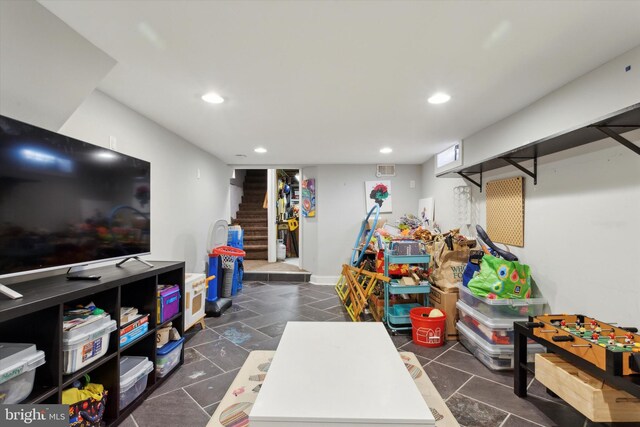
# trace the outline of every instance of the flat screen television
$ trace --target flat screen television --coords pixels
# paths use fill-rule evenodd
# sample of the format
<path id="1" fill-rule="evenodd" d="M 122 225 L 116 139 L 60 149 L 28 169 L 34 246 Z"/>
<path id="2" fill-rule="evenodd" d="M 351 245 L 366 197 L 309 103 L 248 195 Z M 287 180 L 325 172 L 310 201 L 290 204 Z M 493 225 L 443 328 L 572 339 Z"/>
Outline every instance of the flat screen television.
<path id="1" fill-rule="evenodd" d="M 142 160 L 40 128 L 0 115 L 0 278 L 63 267 L 69 267 L 103 261 L 120 259 L 150 253 L 150 227 L 151 223 L 150 200 L 150 163 Z"/>

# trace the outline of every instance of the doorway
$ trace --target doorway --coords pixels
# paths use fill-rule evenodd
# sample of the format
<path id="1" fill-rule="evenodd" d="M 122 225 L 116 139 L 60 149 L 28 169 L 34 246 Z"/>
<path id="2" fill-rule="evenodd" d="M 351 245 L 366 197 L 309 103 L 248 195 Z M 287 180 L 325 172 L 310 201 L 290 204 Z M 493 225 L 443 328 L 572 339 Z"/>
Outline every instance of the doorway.
<path id="1" fill-rule="evenodd" d="M 242 226 L 243 232 L 243 243 L 246 254 L 244 261 L 244 272 L 300 273 L 305 271 L 300 268 L 301 262 L 300 198 L 301 192 L 300 177 L 301 169 L 235 169 L 230 184 L 230 224 Z M 280 257 L 278 257 L 278 248 L 280 248 Z"/>
<path id="2" fill-rule="evenodd" d="M 295 267 L 300 270 L 300 229 L 299 225 L 300 221 L 300 169 L 276 169 L 276 197 L 275 201 L 276 219 L 276 261 Z"/>

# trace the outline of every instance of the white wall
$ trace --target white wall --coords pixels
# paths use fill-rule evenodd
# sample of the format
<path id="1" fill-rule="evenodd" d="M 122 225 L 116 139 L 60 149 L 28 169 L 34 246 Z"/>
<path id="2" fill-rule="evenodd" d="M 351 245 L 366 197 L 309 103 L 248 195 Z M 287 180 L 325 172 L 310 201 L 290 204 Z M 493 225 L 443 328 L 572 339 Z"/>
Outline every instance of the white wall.
<path id="1" fill-rule="evenodd" d="M 377 180 L 375 165 L 319 165 L 314 167 L 303 169 L 303 177 L 308 178 L 316 178 L 317 215 L 315 219 L 304 218 L 303 239 L 303 268 L 313 273 L 312 280 L 320 282 L 333 282 L 340 273 L 341 265 L 350 261 L 352 249 L 362 222 L 367 214 L 365 202 L 365 181 Z M 421 165 L 396 165 L 396 177 L 390 177 L 393 200 L 393 212 L 382 216 L 393 222 L 405 213 L 417 214 L 417 201 L 422 195 Z M 415 181 L 415 188 L 410 188 L 410 180 Z"/>
<path id="2" fill-rule="evenodd" d="M 631 326 L 638 326 L 640 309 L 639 278 L 636 267 L 640 258 L 640 221 L 640 157 L 611 139 L 601 141 L 541 158 L 538 162 L 538 183 L 535 187 L 531 178 L 525 176 L 525 247 L 511 248 L 521 261 L 531 266 L 533 275 L 543 296 L 548 300 L 552 313 L 578 313 Z M 452 183 L 460 179 L 434 178 L 433 161 L 424 163 L 426 196 L 436 196 L 436 213 L 453 211 Z M 472 211 L 477 214 L 476 223 L 486 226 L 486 210 L 485 195 L 472 185 Z M 487 182 L 502 178 L 523 175 L 514 168 L 507 167 L 484 174 L 483 181 Z M 625 135 L 640 145 L 640 130 Z"/>
<path id="3" fill-rule="evenodd" d="M 637 219 L 640 208 L 640 157 L 611 139 L 608 139 L 538 159 L 538 185 L 534 187 L 531 179 L 526 176 L 525 193 L 525 247 L 512 249 L 523 262 L 531 265 L 536 281 L 552 312 L 580 313 L 607 320 L 637 326 L 640 312 L 639 280 L 633 269 L 640 259 L 640 224 Z M 541 98 L 537 102 L 464 140 L 464 165 L 470 165 L 559 132 L 586 124 L 621 109 L 640 103 L 640 46 Z M 423 164 L 423 197 L 435 196 L 436 218 L 446 229 L 457 226 L 448 216 L 454 218 L 452 188 L 462 183 L 462 179 L 434 178 L 434 162 L 432 158 Z M 471 184 L 472 191 L 472 222 L 486 226 L 485 195 Z M 483 174 L 483 182 L 524 174 L 510 167 Z M 625 135 L 639 144 L 640 133 L 636 131 Z M 623 69 L 631 64 L 630 73 Z"/>
<path id="4" fill-rule="evenodd" d="M 246 174 L 246 170 L 242 169 L 235 169 L 235 178 L 230 179 L 230 215 L 231 219 L 235 219 L 243 196 L 243 186 Z"/>
<path id="5" fill-rule="evenodd" d="M 0 114 L 33 124 L 56 132 L 112 68 L 116 61 L 92 44 L 37 2 L 32 0 L 21 1 L 0 1 Z"/>
<path id="6" fill-rule="evenodd" d="M 151 162 L 152 255 L 147 258 L 158 260 L 185 260 L 187 271 L 203 272 L 209 226 L 218 219 L 229 219 L 229 184 L 231 176 L 231 169 L 214 156 L 204 151 L 99 91 L 94 91 L 59 131 L 62 133 L 100 146 L 109 147 L 110 135 L 117 139 L 117 151 Z M 200 179 L 196 178 L 198 168 L 201 174 Z"/>
<path id="7" fill-rule="evenodd" d="M 639 46 L 547 95 L 524 109 L 464 139 L 463 156 L 464 165 L 468 166 L 551 135 L 590 123 L 599 118 L 640 102 L 640 46 Z M 630 72 L 625 72 L 626 65 L 631 65 Z"/>
<path id="8" fill-rule="evenodd" d="M 422 191 L 423 197 L 430 197 L 434 198 L 434 220 L 440 227 L 442 231 L 444 231 L 463 226 L 456 221 L 457 215 L 454 204 L 453 188 L 462 185 L 469 185 L 462 178 L 453 178 L 434 180 L 435 166 L 435 155 L 422 165 Z M 466 231 L 461 229 L 463 233 Z"/>

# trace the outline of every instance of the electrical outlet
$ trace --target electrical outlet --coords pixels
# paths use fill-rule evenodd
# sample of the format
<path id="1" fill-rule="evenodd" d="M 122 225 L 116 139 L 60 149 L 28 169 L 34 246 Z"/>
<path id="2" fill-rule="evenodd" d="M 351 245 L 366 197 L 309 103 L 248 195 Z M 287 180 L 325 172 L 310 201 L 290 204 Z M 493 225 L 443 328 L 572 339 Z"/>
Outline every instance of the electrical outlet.
<path id="1" fill-rule="evenodd" d="M 201 172 L 200 168 L 197 168 L 197 179 L 199 180 L 201 177 Z"/>
<path id="2" fill-rule="evenodd" d="M 115 136 L 109 136 L 109 148 L 112 150 L 117 151 L 117 140 Z"/>
<path id="3" fill-rule="evenodd" d="M 415 180 L 410 180 L 409 185 L 409 187 L 413 189 L 414 187 L 415 189 L 416 184 Z"/>

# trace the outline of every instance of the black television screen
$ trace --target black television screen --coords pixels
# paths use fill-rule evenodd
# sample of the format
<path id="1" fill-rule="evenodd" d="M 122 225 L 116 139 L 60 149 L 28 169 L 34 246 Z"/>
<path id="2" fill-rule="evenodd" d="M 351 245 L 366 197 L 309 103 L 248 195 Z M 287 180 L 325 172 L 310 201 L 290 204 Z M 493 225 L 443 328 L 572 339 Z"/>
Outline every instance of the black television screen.
<path id="1" fill-rule="evenodd" d="M 30 125 L 4 116 L 0 116 L 0 278 L 38 270 L 83 264 L 150 253 L 150 163 L 145 161 Z"/>

